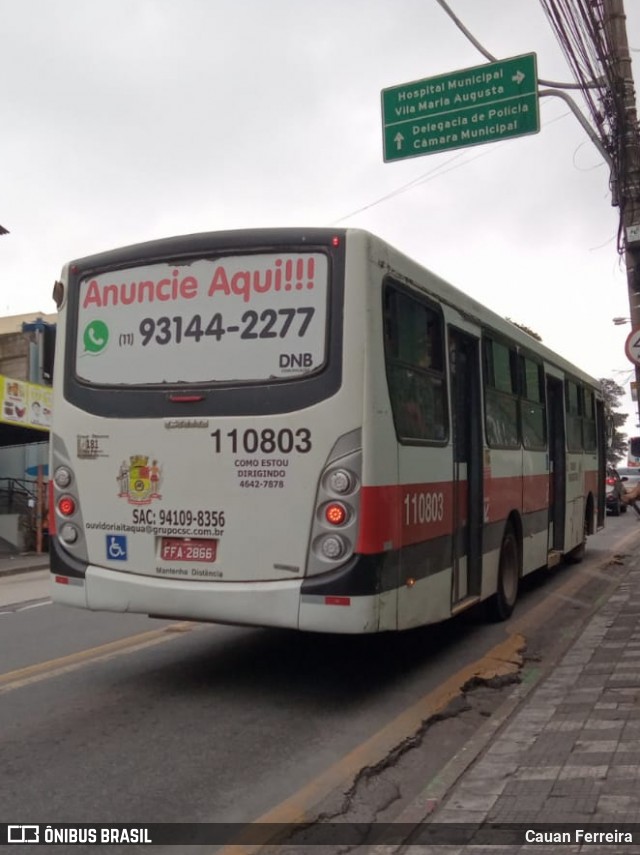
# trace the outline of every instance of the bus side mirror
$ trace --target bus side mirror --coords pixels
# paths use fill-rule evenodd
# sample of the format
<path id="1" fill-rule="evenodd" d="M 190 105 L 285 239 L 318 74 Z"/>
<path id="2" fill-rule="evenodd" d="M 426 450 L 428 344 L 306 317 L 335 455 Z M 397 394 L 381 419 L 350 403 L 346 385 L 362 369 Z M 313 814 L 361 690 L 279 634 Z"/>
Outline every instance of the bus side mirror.
<path id="1" fill-rule="evenodd" d="M 42 375 L 44 380 L 51 384 L 53 382 L 54 362 L 56 334 L 56 324 L 46 324 L 43 329 L 43 347 L 42 370 Z"/>

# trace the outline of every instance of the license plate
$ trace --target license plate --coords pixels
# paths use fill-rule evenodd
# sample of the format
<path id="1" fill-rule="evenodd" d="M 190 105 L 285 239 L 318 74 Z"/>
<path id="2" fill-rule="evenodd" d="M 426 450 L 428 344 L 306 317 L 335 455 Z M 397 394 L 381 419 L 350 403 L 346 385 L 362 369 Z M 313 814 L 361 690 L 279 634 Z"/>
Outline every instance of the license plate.
<path id="1" fill-rule="evenodd" d="M 207 539 L 172 538 L 163 537 L 161 544 L 161 559 L 168 561 L 201 562 L 210 563 L 216 561 L 217 545 L 217 540 Z"/>

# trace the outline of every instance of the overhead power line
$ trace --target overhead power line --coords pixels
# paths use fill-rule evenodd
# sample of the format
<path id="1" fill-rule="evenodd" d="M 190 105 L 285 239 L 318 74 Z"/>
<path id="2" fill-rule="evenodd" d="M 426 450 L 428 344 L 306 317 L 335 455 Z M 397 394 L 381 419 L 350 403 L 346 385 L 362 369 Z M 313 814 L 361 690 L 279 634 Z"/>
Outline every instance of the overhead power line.
<path id="1" fill-rule="evenodd" d="M 494 62 L 498 59 L 484 47 L 473 35 L 456 15 L 445 0 L 436 0 L 436 1 L 470 42 L 475 46 L 477 50 L 485 56 L 489 61 Z M 539 79 L 539 83 L 544 86 L 548 86 L 559 89 L 580 89 L 586 84 L 578 83 L 564 83 L 543 79 Z M 598 82 L 594 79 L 585 85 L 592 86 L 597 86 Z"/>
<path id="2" fill-rule="evenodd" d="M 625 39 L 624 53 L 629 62 L 629 74 L 624 69 L 624 59 L 621 55 L 618 23 L 625 21 L 621 1 L 617 9 L 605 0 L 540 0 L 542 5 L 585 99 L 596 132 L 612 163 L 611 180 L 612 204 L 620 206 L 619 251 L 624 249 L 623 227 L 627 219 L 627 207 L 634 202 L 633 195 L 637 196 L 638 188 L 630 195 L 625 188 L 636 180 L 630 178 L 635 169 L 634 160 L 640 148 L 637 120 L 635 116 L 635 96 L 630 70 L 630 59 Z M 595 77 L 601 81 L 597 87 L 586 86 Z"/>
<path id="3" fill-rule="evenodd" d="M 612 161 L 611 178 L 612 200 L 620 209 L 618 248 L 625 259 L 632 334 L 636 336 L 640 328 L 640 137 L 631 59 L 626 28 L 626 19 L 623 0 L 540 0 L 577 81 L 583 84 L 588 77 L 599 75 L 603 82 L 595 90 L 583 88 L 582 93 L 588 105 L 595 128 Z M 636 382 L 640 385 L 640 363 L 635 363 Z"/>

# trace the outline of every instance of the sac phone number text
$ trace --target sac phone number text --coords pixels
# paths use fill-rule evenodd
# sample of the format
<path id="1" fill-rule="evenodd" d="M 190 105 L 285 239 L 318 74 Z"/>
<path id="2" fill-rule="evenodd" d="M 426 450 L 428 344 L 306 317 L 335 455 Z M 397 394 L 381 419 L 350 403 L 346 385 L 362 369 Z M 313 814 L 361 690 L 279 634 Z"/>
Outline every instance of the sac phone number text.
<path id="1" fill-rule="evenodd" d="M 133 524 L 191 527 L 195 525 L 201 528 L 225 528 L 225 512 L 221 510 L 210 510 L 206 509 L 194 510 L 187 510 L 161 509 L 157 511 L 144 508 L 133 509 Z"/>

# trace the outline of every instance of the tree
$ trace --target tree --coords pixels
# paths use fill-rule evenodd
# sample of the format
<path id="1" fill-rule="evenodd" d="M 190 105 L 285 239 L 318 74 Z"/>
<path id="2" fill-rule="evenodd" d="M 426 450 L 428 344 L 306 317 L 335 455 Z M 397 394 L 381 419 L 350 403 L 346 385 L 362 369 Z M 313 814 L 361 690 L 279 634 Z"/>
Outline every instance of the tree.
<path id="1" fill-rule="evenodd" d="M 506 320 L 513 324 L 520 329 L 536 340 L 542 342 L 541 336 L 526 325 L 519 323 L 507 317 Z"/>
<path id="2" fill-rule="evenodd" d="M 605 416 L 607 427 L 607 463 L 613 466 L 627 454 L 628 444 L 620 430 L 625 423 L 628 415 L 617 411 L 620 405 L 620 399 L 625 393 L 624 389 L 611 379 L 607 378 L 600 378 L 603 393 Z"/>

